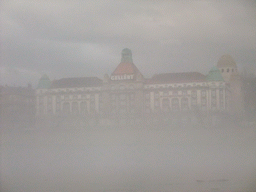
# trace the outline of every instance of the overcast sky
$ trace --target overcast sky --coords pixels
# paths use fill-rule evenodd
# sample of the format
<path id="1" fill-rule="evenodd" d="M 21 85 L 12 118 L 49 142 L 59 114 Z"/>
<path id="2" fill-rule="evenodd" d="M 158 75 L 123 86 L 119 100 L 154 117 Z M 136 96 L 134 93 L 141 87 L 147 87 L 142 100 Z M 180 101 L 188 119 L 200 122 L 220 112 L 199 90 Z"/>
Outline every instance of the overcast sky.
<path id="1" fill-rule="evenodd" d="M 221 55 L 229 54 L 234 58 L 240 70 L 244 67 L 255 67 L 256 63 L 256 1 L 226 1 L 159 1 L 143 0 L 139 1 L 109 0 L 44 0 L 1 0 L 1 7 L 1 79 L 1 84 L 18 85 L 25 86 L 29 81 L 35 87 L 42 74 L 47 73 L 51 79 L 57 79 L 65 77 L 95 76 L 102 78 L 105 73 L 111 74 L 115 68 L 120 62 L 122 49 L 127 47 L 132 50 L 134 63 L 140 70 L 145 77 L 150 77 L 156 73 L 171 72 L 198 71 L 206 74 L 217 62 Z"/>

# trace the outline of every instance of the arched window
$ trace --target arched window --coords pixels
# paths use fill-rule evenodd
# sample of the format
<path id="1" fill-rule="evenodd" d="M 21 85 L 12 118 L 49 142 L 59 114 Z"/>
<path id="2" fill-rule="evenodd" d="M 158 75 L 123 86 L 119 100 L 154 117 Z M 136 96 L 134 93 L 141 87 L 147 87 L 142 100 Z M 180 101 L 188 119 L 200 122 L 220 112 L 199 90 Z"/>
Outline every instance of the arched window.
<path id="1" fill-rule="evenodd" d="M 69 102 L 65 102 L 64 104 L 63 102 L 63 113 L 65 114 L 69 114 L 70 112 L 70 103 Z"/>
<path id="2" fill-rule="evenodd" d="M 181 101 L 181 109 L 184 110 L 188 110 L 189 108 L 188 102 L 188 98 L 182 98 Z"/>
<path id="3" fill-rule="evenodd" d="M 72 114 L 78 115 L 77 114 L 79 113 L 78 104 L 77 102 L 73 102 L 72 105 Z"/>
<path id="4" fill-rule="evenodd" d="M 172 110 L 178 111 L 179 109 L 180 111 L 179 100 L 178 98 L 177 98 L 173 98 L 172 101 Z"/>
<path id="5" fill-rule="evenodd" d="M 170 102 L 168 98 L 164 98 L 162 101 L 162 108 L 163 112 L 169 112 L 170 108 Z"/>
<path id="6" fill-rule="evenodd" d="M 229 72 L 229 68 L 228 67 L 227 72 Z"/>
<path id="7" fill-rule="evenodd" d="M 80 103 L 80 113 L 83 114 L 87 114 L 87 103 L 84 101 Z"/>

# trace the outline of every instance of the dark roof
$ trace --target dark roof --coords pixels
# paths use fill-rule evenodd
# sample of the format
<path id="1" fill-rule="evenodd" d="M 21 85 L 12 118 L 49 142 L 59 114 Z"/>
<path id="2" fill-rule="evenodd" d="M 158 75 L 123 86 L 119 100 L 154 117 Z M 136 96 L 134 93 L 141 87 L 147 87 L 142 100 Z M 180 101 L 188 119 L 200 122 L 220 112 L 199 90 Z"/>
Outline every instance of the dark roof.
<path id="1" fill-rule="evenodd" d="M 101 86 L 102 84 L 102 80 L 96 77 L 78 77 L 74 78 L 64 78 L 57 80 L 53 80 L 50 88 L 63 88 L 80 87 L 94 87 Z"/>
<path id="2" fill-rule="evenodd" d="M 151 83 L 180 83 L 197 82 L 201 82 L 206 81 L 206 76 L 198 72 L 184 72 L 180 73 L 166 73 L 158 74 L 154 76 L 146 82 Z"/>

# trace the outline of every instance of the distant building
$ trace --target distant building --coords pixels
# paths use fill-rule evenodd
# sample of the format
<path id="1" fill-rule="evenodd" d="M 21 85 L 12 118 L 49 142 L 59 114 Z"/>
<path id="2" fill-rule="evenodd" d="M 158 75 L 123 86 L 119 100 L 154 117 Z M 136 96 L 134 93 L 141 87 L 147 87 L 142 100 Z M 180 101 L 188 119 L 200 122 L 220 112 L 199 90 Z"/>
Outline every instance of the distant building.
<path id="1" fill-rule="evenodd" d="M 34 121 L 35 117 L 36 110 L 35 99 L 35 90 L 30 86 L 32 85 L 28 85 L 28 87 L 16 87 L 4 86 L 0 87 L 1 111 L 1 124 L 5 126 L 5 125 L 9 126 L 16 125 L 32 125 Z"/>
<path id="2" fill-rule="evenodd" d="M 40 80 L 36 92 L 36 113 L 38 117 L 57 116 L 63 116 L 67 115 L 74 116 L 86 116 L 113 117 L 146 116 L 152 114 L 182 113 L 187 114 L 199 111 L 209 113 L 227 112 L 234 109 L 238 111 L 241 109 L 241 105 L 235 102 L 241 102 L 240 85 L 237 67 L 233 59 L 229 56 L 222 56 L 219 61 L 216 68 L 215 66 L 210 70 L 208 75 L 204 75 L 198 72 L 164 73 L 156 75 L 151 78 L 144 78 L 142 74 L 134 64 L 132 58 L 132 51 L 126 48 L 122 50 L 120 63 L 110 76 L 106 74 L 102 80 L 96 77 L 88 77 L 66 78 L 51 81 L 45 74 Z"/>

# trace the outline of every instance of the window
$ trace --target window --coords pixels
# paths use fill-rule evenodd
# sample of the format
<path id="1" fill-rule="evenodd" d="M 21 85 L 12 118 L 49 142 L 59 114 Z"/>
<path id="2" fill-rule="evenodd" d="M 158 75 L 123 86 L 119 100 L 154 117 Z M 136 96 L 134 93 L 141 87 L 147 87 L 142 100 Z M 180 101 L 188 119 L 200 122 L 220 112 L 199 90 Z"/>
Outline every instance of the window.
<path id="1" fill-rule="evenodd" d="M 147 107 L 145 110 L 146 113 L 150 113 L 150 108 Z"/>
<path id="2" fill-rule="evenodd" d="M 60 103 L 57 103 L 56 106 L 56 112 L 59 113 L 60 109 Z"/>
<path id="3" fill-rule="evenodd" d="M 81 114 L 86 114 L 87 112 L 87 106 L 86 102 L 81 102 L 80 105 L 80 110 Z"/>
<path id="4" fill-rule="evenodd" d="M 149 99 L 149 93 L 146 93 L 145 95 L 145 99 Z"/>
<path id="5" fill-rule="evenodd" d="M 215 97 L 216 96 L 216 92 L 217 91 L 213 90 L 211 92 L 212 97 Z"/>
<path id="6" fill-rule="evenodd" d="M 126 101 L 122 101 L 121 100 L 120 105 L 125 106 L 126 105 Z"/>
<path id="7" fill-rule="evenodd" d="M 197 95 L 197 91 L 195 90 L 194 89 L 191 93 L 192 97 L 196 97 Z"/>
<path id="8" fill-rule="evenodd" d="M 166 98 L 162 100 L 162 106 L 163 112 L 168 112 L 170 109 L 170 102 L 168 98 Z"/>
<path id="9" fill-rule="evenodd" d="M 122 85 L 119 87 L 120 90 L 124 90 L 125 88 L 126 87 Z"/>
<path id="10" fill-rule="evenodd" d="M 39 97 L 39 103 L 42 104 L 44 100 L 44 98 L 43 97 Z"/>
<path id="11" fill-rule="evenodd" d="M 222 69 L 222 74 L 224 71 L 224 69 Z"/>
<path id="12" fill-rule="evenodd" d="M 184 110 L 188 110 L 189 109 L 188 102 L 188 98 L 182 98 L 181 101 L 181 109 Z"/>
<path id="13" fill-rule="evenodd" d="M 59 103 L 61 99 L 60 96 L 57 96 L 56 99 L 57 103 Z"/>
<path id="14" fill-rule="evenodd" d="M 229 68 L 228 67 L 227 72 L 229 72 Z"/>
<path id="15" fill-rule="evenodd" d="M 124 94 L 120 94 L 120 100 L 125 100 L 126 99 L 126 95 Z"/>
<path id="16" fill-rule="evenodd" d="M 175 110 L 180 110 L 179 101 L 179 99 L 177 98 L 173 98 L 172 101 L 172 109 Z"/>
<path id="17" fill-rule="evenodd" d="M 69 114 L 70 112 L 70 103 L 69 102 L 65 102 L 64 104 L 63 102 L 63 113 L 65 114 Z"/>
<path id="18" fill-rule="evenodd" d="M 191 99 L 191 104 L 193 107 L 197 106 L 197 100 L 194 98 Z"/>
<path id="19" fill-rule="evenodd" d="M 66 94 L 64 97 L 65 100 L 68 100 L 69 98 L 68 94 L 67 96 Z"/>
<path id="20" fill-rule="evenodd" d="M 77 102 L 73 102 L 72 105 L 72 113 L 74 114 L 78 114 L 79 113 L 78 104 Z"/>
<path id="21" fill-rule="evenodd" d="M 205 97 L 206 95 L 206 91 L 204 90 L 202 90 L 202 97 Z"/>

